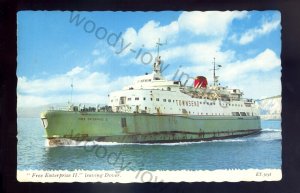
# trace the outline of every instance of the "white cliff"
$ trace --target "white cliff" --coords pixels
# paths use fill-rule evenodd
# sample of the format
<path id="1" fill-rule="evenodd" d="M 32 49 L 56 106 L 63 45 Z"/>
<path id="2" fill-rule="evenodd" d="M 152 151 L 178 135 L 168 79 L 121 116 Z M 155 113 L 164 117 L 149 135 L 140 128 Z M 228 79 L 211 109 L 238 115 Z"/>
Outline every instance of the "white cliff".
<path id="1" fill-rule="evenodd" d="M 263 99 L 257 101 L 257 103 L 259 106 L 260 113 L 261 119 L 266 120 L 280 120 L 281 118 L 281 106 L 282 108 L 281 101 L 281 96 L 279 95 L 280 96 L 276 96 Z"/>

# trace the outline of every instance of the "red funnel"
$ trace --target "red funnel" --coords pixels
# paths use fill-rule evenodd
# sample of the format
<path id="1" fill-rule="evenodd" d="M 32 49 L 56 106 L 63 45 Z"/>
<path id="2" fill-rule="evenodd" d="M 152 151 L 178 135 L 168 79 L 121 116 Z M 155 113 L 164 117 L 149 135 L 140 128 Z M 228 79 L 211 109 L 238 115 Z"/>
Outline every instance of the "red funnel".
<path id="1" fill-rule="evenodd" d="M 197 76 L 195 80 L 194 81 L 194 88 L 206 88 L 207 86 L 207 81 L 206 77 L 202 76 Z"/>

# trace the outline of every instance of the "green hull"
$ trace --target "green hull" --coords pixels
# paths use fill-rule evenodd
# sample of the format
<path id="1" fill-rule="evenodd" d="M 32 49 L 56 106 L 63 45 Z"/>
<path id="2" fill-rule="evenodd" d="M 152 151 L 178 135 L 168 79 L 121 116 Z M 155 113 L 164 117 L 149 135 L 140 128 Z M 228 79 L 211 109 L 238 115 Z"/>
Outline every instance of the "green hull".
<path id="1" fill-rule="evenodd" d="M 43 121 L 46 132 L 46 136 L 50 140 L 50 144 L 60 144 L 62 139 L 72 139 L 78 141 L 87 141 L 92 140 L 108 142 L 133 143 L 164 143 L 173 142 L 196 141 L 230 138 L 248 135 L 260 132 L 261 128 L 260 123 L 260 118 L 257 116 L 246 116 L 242 117 L 230 116 L 201 116 L 179 115 L 162 115 L 140 114 L 124 113 L 102 112 L 85 112 L 63 111 L 49 111 L 42 113 L 41 117 Z"/>

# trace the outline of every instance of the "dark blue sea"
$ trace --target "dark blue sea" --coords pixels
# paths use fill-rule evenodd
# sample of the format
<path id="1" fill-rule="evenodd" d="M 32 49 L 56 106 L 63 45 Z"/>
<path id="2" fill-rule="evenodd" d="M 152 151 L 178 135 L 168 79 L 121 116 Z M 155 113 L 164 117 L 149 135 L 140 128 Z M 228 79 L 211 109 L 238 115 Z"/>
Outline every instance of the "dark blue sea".
<path id="1" fill-rule="evenodd" d="M 255 135 L 233 139 L 219 140 L 207 142 L 194 142 L 182 143 L 160 144 L 119 144 L 115 143 L 83 142 L 79 143 L 67 141 L 66 146 L 52 147 L 48 147 L 42 124 L 39 118 L 18 118 L 18 145 L 17 152 L 18 170 L 27 170 L 31 169 L 42 170 L 74 170 L 78 169 L 89 170 L 205 170 L 228 169 L 264 169 L 268 168 L 273 169 L 281 169 L 281 121 L 262 121 L 262 133 Z"/>

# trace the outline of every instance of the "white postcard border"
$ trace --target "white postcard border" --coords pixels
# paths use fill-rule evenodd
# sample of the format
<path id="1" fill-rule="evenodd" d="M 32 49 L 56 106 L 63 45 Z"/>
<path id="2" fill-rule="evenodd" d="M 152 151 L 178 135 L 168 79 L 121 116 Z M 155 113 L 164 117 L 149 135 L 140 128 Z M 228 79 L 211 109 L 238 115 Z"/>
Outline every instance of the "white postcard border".
<path id="1" fill-rule="evenodd" d="M 150 171 L 146 170 L 134 171 L 125 171 L 117 172 L 119 171 L 96 170 L 88 171 L 90 170 L 77 170 L 73 171 L 63 170 L 17 170 L 17 180 L 20 182 L 62 182 L 66 183 L 77 182 L 87 182 L 118 183 L 143 183 L 150 182 L 154 183 L 165 182 L 230 182 L 253 181 L 257 182 L 268 181 L 278 181 L 282 179 L 282 173 L 281 169 L 250 169 L 240 170 L 234 169 L 232 170 L 217 170 L 211 171 L 207 170 L 191 171 L 187 170 L 175 171 Z"/>

